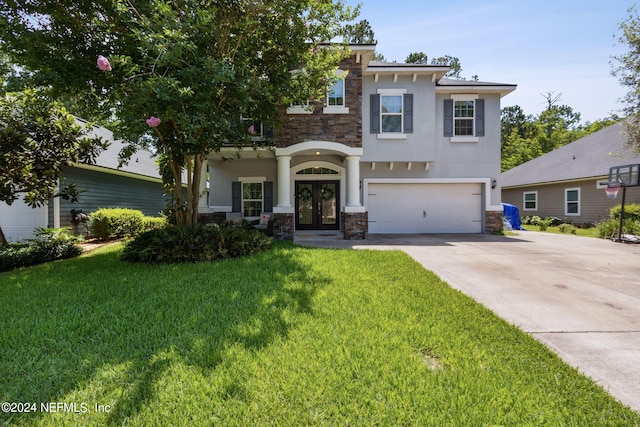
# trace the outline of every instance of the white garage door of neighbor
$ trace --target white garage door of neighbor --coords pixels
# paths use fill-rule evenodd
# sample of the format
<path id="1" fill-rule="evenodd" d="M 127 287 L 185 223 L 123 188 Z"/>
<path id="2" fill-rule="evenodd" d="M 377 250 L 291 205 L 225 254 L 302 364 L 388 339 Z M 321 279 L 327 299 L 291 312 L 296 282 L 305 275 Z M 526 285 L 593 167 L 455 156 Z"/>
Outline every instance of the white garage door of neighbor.
<path id="1" fill-rule="evenodd" d="M 0 202 L 0 225 L 7 240 L 12 242 L 34 238 L 33 232 L 36 227 L 47 227 L 47 207 L 32 208 L 27 205 L 22 199 L 14 201 L 12 205 L 8 205 L 4 202 Z"/>
<path id="2" fill-rule="evenodd" d="M 368 187 L 368 201 L 369 233 L 482 233 L 482 195 L 481 184 L 469 183 L 435 184 L 413 183 L 371 183 Z"/>

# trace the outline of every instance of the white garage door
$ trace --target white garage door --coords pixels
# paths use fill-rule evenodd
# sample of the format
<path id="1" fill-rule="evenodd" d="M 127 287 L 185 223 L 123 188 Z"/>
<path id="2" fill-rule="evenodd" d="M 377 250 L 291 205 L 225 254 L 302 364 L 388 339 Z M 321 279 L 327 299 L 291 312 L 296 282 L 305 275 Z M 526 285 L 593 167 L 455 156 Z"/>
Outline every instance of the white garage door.
<path id="1" fill-rule="evenodd" d="M 482 233 L 482 195 L 481 184 L 470 183 L 436 184 L 412 183 L 370 183 L 368 187 L 368 201 L 369 233 Z"/>
<path id="2" fill-rule="evenodd" d="M 21 199 L 16 201 L 10 206 L 3 202 L 0 202 L 0 225 L 8 241 L 18 241 L 34 238 L 33 232 L 36 227 L 46 227 L 47 223 L 47 207 L 32 208 L 25 204 Z"/>

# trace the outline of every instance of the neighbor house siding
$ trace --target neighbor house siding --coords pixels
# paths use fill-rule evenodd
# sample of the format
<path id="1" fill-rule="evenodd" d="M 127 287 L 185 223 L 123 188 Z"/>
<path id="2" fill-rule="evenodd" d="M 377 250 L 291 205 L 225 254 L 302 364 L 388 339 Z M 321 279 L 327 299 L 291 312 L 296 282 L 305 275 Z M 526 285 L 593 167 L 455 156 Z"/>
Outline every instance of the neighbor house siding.
<path id="1" fill-rule="evenodd" d="M 512 204 L 518 207 L 521 215 L 536 215 L 542 217 L 552 216 L 561 218 L 566 221 L 580 224 L 595 223 L 609 217 L 609 208 L 621 204 L 621 191 L 614 201 L 607 198 L 603 189 L 598 189 L 596 185 L 598 180 L 594 179 L 589 180 L 543 185 L 520 187 L 516 188 L 502 189 L 502 199 L 504 203 Z M 571 188 L 580 188 L 580 215 L 566 216 L 564 203 L 565 197 L 565 190 Z M 538 211 L 524 211 L 523 206 L 523 193 L 538 191 Z M 627 187 L 626 203 L 640 203 L 640 187 Z"/>
<path id="2" fill-rule="evenodd" d="M 167 199 L 162 188 L 161 183 L 125 177 L 107 173 L 74 168 L 64 170 L 61 186 L 70 183 L 75 183 L 76 187 L 81 192 L 78 203 L 72 203 L 66 200 L 60 200 L 60 226 L 68 226 L 71 221 L 71 210 L 80 210 L 88 214 L 100 208 L 112 208 L 121 207 L 137 209 L 149 216 L 159 216 L 160 212 L 165 208 Z M 49 223 L 53 227 L 52 207 L 54 203 L 50 203 Z"/>

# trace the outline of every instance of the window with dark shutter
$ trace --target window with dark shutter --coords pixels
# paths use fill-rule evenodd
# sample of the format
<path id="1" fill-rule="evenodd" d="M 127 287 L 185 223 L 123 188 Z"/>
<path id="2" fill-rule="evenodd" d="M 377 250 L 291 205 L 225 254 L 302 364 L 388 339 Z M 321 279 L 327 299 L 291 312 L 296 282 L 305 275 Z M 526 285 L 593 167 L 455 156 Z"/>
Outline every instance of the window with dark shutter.
<path id="1" fill-rule="evenodd" d="M 370 133 L 380 133 L 380 94 L 370 94 Z"/>
<path id="2" fill-rule="evenodd" d="M 241 182 L 232 182 L 232 212 L 242 212 L 242 189 Z"/>
<path id="3" fill-rule="evenodd" d="M 444 137 L 453 137 L 453 99 L 445 99 L 444 102 L 443 113 L 444 121 L 443 125 L 444 133 Z"/>
<path id="4" fill-rule="evenodd" d="M 484 110 L 484 99 L 477 99 L 475 102 L 475 136 L 480 137 L 485 136 Z"/>
<path id="5" fill-rule="evenodd" d="M 263 211 L 266 212 L 272 212 L 273 210 L 273 182 L 269 181 L 266 181 L 263 183 L 264 187 L 264 202 Z"/>
<path id="6" fill-rule="evenodd" d="M 404 116 L 403 133 L 413 133 L 413 94 L 405 94 L 403 98 Z"/>

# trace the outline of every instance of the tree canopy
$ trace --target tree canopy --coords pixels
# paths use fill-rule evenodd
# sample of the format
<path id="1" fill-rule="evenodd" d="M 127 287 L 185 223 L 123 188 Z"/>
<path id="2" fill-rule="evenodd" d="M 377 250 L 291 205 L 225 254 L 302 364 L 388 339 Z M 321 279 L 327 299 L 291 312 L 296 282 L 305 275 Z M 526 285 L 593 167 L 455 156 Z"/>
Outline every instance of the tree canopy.
<path id="1" fill-rule="evenodd" d="M 38 0 L 23 2 L 0 0 L 0 29 L 4 34 L 1 48 L 12 63 L 20 66 L 29 83 L 51 88 L 53 95 L 71 94 L 79 114 L 92 110 L 109 111 L 117 134 L 137 146 L 151 145 L 163 160 L 165 182 L 176 198 L 178 225 L 190 225 L 196 221 L 202 166 L 207 155 L 227 144 L 247 144 L 251 142 L 251 122 L 274 123 L 279 109 L 299 99 L 321 98 L 345 51 L 344 47 L 326 43 L 343 33 L 342 26 L 356 16 L 358 10 L 345 6 L 341 0 L 315 0 L 295 1 L 269 0 L 208 1 L 204 0 L 69 0 L 63 3 Z M 187 182 L 183 183 L 182 170 L 187 170 Z M 186 186 L 186 197 L 178 190 Z"/>
<path id="2" fill-rule="evenodd" d="M 27 90 L 23 92 L 7 93 L 0 98 L 0 201 L 10 205 L 24 193 L 24 199 L 30 206 L 41 206 L 56 195 L 75 200 L 78 194 L 73 185 L 56 194 L 63 167 L 78 163 L 94 163 L 98 154 L 107 146 L 107 142 L 89 136 L 90 126 L 81 126 L 75 119 L 61 104 L 50 99 L 46 94 L 32 90 Z M 7 243 L 0 228 L 0 244 Z"/>
<path id="3" fill-rule="evenodd" d="M 520 106 L 511 106 L 501 109 L 501 170 L 505 171 L 601 129 L 615 123 L 621 119 L 617 116 L 613 116 L 590 123 L 580 124 L 580 113 L 576 112 L 568 105 L 555 105 L 560 99 L 560 95 L 555 96 L 543 95 L 548 101 L 548 107 L 536 116 L 532 115 L 526 115 Z"/>
<path id="4" fill-rule="evenodd" d="M 624 111 L 627 117 L 624 123 L 627 134 L 627 145 L 640 154 L 640 20 L 637 9 L 634 6 L 628 9 L 629 16 L 619 24 L 619 29 L 618 40 L 622 45 L 626 45 L 629 49 L 627 53 L 613 57 L 612 66 L 612 71 L 613 75 L 618 77 L 621 84 L 628 88 L 628 92 L 624 99 L 626 104 Z"/>

